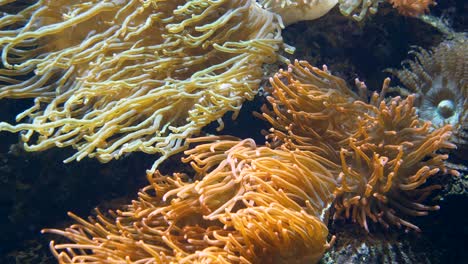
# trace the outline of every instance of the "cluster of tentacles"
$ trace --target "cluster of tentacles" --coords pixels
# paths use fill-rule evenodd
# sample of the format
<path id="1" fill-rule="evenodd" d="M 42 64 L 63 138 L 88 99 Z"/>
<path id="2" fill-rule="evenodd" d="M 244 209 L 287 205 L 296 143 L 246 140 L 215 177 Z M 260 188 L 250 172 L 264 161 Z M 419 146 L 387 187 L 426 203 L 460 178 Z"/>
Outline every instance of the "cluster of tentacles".
<path id="1" fill-rule="evenodd" d="M 123 211 L 111 212 L 109 217 L 99 212 L 97 218 L 88 222 L 71 214 L 79 222 L 64 231 L 48 230 L 71 239 L 75 244 L 52 244 L 52 250 L 61 263 L 95 262 L 104 263 L 221 263 L 287 263 L 291 261 L 317 262 L 328 247 L 327 240 L 328 230 L 320 217 L 323 209 L 332 200 L 335 183 L 330 171 L 320 163 L 312 153 L 295 152 L 258 146 L 250 139 L 239 141 L 235 139 L 213 137 L 200 139 L 210 141 L 186 152 L 188 156 L 183 162 L 190 162 L 197 174 L 193 180 L 186 175 L 176 173 L 172 176 L 163 176 L 158 172 L 148 177 L 150 184 L 139 193 L 139 198 Z"/>
<path id="2" fill-rule="evenodd" d="M 440 149 L 448 149 L 456 147 L 449 141 L 451 134 L 451 125 L 446 125 L 432 131 L 429 122 L 423 122 L 417 117 L 413 95 L 405 99 L 398 97 L 385 101 L 384 97 L 389 85 L 389 79 L 385 80 L 380 94 L 374 92 L 368 100 L 367 89 L 364 83 L 355 80 L 359 90 L 357 94 L 347 87 L 345 81 L 329 74 L 326 68 L 322 71 L 304 62 L 297 62 L 286 71 L 281 71 L 272 80 L 274 89 L 269 100 L 272 109 L 263 108 L 263 117 L 274 126 L 267 135 L 270 147 L 281 146 L 291 150 L 299 150 L 313 152 L 341 167 L 336 174 L 337 186 L 333 217 L 351 219 L 368 230 L 368 218 L 386 227 L 390 225 L 403 226 L 410 229 L 419 230 L 416 226 L 403 219 L 404 215 L 425 215 L 429 211 L 438 209 L 438 206 L 426 206 L 421 203 L 433 190 L 439 187 L 435 185 L 425 186 L 426 180 L 439 172 L 457 174 L 453 171 L 447 171 L 443 162 L 448 156 L 435 152 Z"/>
<path id="3" fill-rule="evenodd" d="M 137 199 L 124 209 L 106 214 L 98 211 L 98 216 L 87 221 L 71 214 L 78 223 L 65 230 L 44 230 L 66 237 L 74 243 L 51 244 L 52 251 L 61 263 L 226 263 L 317 262 L 329 246 L 327 241 L 328 231 L 326 223 L 330 213 L 334 219 L 343 218 L 357 222 L 368 231 L 368 219 L 386 226 L 404 226 L 408 229 L 420 230 L 403 217 L 409 215 L 423 215 L 439 207 L 421 204 L 437 185 L 425 185 L 427 179 L 439 172 L 447 172 L 443 162 L 448 156 L 436 153 L 439 149 L 452 148 L 448 140 L 451 134 L 449 125 L 430 131 L 430 124 L 420 121 L 413 106 L 414 97 L 404 99 L 397 97 L 385 102 L 383 98 L 390 80 L 385 81 L 381 94 L 373 93 L 368 100 L 367 89 L 363 83 L 356 81 L 360 92 L 354 93 L 343 80 L 330 74 L 326 68 L 320 70 L 303 61 L 297 61 L 287 69 L 282 70 L 271 79 L 272 88 L 267 102 L 258 116 L 268 121 L 272 127 L 266 134 L 267 142 L 265 146 L 258 145 L 251 139 L 242 140 L 227 136 L 217 136 L 189 139 L 196 146 L 185 152 L 184 163 L 189 163 L 194 171 L 193 175 L 175 173 L 171 176 L 163 176 L 158 172 L 148 175 L 150 185 L 142 189 Z"/>

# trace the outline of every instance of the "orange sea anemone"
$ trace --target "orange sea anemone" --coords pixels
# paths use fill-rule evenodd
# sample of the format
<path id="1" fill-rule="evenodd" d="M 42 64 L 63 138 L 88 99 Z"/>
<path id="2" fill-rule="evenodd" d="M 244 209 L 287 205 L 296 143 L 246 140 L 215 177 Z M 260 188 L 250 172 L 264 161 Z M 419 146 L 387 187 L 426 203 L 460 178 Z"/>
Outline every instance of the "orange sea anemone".
<path id="1" fill-rule="evenodd" d="M 193 141 L 210 141 L 185 152 L 189 156 L 183 161 L 190 163 L 197 173 L 193 181 L 183 174 L 176 173 L 172 176 L 163 176 L 158 172 L 148 176 L 150 184 L 141 191 L 138 199 L 121 211 L 112 212 L 108 215 L 98 212 L 98 216 L 87 221 L 71 214 L 78 223 L 65 230 L 45 230 L 66 237 L 74 243 L 56 244 L 52 241 L 51 248 L 60 263 L 212 263 L 288 263 L 292 261 L 302 263 L 313 263 L 318 261 L 328 247 L 327 239 L 328 229 L 322 221 L 322 213 L 332 201 L 335 183 L 326 164 L 321 163 L 313 153 L 294 152 L 257 146 L 251 139 L 240 141 L 229 138 L 212 137 L 197 139 Z"/>
<path id="2" fill-rule="evenodd" d="M 407 16 L 416 17 L 429 11 L 429 6 L 437 5 L 436 4 L 436 2 L 432 0 L 388 0 L 393 6 L 393 7 L 397 9 L 399 13 L 405 16 Z"/>
<path id="3" fill-rule="evenodd" d="M 416 226 L 403 219 L 403 215 L 423 215 L 432 210 L 436 210 L 438 206 L 426 206 L 421 204 L 430 192 L 440 186 L 424 186 L 426 180 L 439 172 L 448 173 L 443 162 L 448 155 L 439 154 L 436 150 L 456 147 L 448 141 L 451 135 L 451 125 L 446 125 L 434 130 L 430 130 L 430 123 L 420 120 L 413 105 L 415 98 L 411 96 L 406 99 L 397 97 L 387 101 L 383 99 L 388 88 L 390 79 L 385 80 L 381 94 L 374 93 L 367 100 L 367 87 L 357 80 L 358 92 L 354 93 L 343 80 L 330 74 L 326 68 L 320 70 L 303 61 L 297 61 L 285 71 L 281 71 L 272 78 L 272 94 L 268 99 L 270 107 L 264 107 L 262 117 L 273 125 L 267 135 L 268 145 L 274 147 L 282 146 L 292 150 L 297 149 L 310 151 L 316 153 L 326 160 L 336 163 L 341 167 L 337 175 L 338 186 L 336 193 L 334 219 L 344 218 L 353 220 L 368 230 L 367 218 L 386 226 L 393 225 L 419 230 Z"/>

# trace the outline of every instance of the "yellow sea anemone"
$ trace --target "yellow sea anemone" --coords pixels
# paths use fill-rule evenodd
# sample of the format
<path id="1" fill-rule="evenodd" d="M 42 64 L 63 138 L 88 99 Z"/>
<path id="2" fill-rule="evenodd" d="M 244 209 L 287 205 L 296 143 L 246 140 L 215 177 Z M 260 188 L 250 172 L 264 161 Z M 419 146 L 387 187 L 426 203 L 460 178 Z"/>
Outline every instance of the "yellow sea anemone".
<path id="1" fill-rule="evenodd" d="M 22 123 L 15 125 L 0 123 L 0 130 L 13 132 L 26 131 L 22 136 L 27 151 L 38 151 L 56 147 L 73 147 L 78 151 L 65 161 L 80 160 L 86 157 L 95 157 L 104 163 L 130 152 L 160 153 L 161 157 L 151 170 L 154 171 L 158 163 L 173 154 L 184 150 L 187 146 L 185 139 L 199 132 L 203 126 L 217 120 L 223 128 L 222 116 L 232 110 L 236 116 L 244 100 L 251 99 L 256 93 L 262 74 L 261 64 L 277 60 L 276 52 L 282 42 L 280 25 L 277 15 L 262 9 L 254 0 L 186 1 L 179 0 L 81 1 L 51 1 L 41 0 L 20 10 L 13 9 L 17 1 L 0 1 L 6 11 L 16 12 L 0 17 L 0 47 L 2 68 L 0 68 L 0 98 L 34 98 L 34 105 L 17 116 Z"/>

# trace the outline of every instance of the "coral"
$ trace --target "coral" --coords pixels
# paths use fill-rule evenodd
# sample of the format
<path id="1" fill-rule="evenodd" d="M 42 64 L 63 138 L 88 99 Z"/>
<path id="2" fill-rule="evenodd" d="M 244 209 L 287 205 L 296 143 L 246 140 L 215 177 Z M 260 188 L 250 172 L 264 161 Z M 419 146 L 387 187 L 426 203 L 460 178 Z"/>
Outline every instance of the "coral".
<path id="1" fill-rule="evenodd" d="M 282 20 L 285 25 L 289 25 L 300 21 L 317 19 L 329 12 L 333 7 L 337 4 L 338 0 L 272 0 L 259 0 L 259 3 L 266 9 L 279 14 L 282 18 Z"/>
<path id="2" fill-rule="evenodd" d="M 375 264 L 384 264 L 399 263 L 403 264 L 422 263 L 431 263 L 431 259 L 435 259 L 440 258 L 440 248 L 432 244 L 428 241 L 427 237 L 420 234 L 411 234 L 400 232 L 374 232 L 370 236 L 365 230 L 359 229 L 351 224 L 341 223 L 332 225 L 331 230 L 336 236 L 336 241 L 324 256 L 321 262 L 323 264 L 341 263 L 354 264 L 362 263 Z"/>
<path id="3" fill-rule="evenodd" d="M 0 123 L 0 130 L 13 132 L 24 131 L 22 137 L 27 151 L 38 151 L 54 147 L 74 147 L 77 153 L 64 161 L 80 160 L 87 156 L 97 158 L 103 162 L 118 158 L 127 153 L 137 151 L 162 154 L 153 167 L 153 172 L 159 162 L 187 147 L 185 139 L 199 132 L 202 127 L 216 120 L 223 129 L 222 116 L 230 110 L 237 114 L 243 101 L 254 96 L 262 75 L 261 64 L 274 62 L 277 58 L 276 52 L 282 43 L 277 15 L 264 10 L 253 0 L 187 1 L 136 0 L 126 1 L 48 1 L 42 0 L 14 13 L 0 17 L 0 35 L 1 61 L 4 68 L 0 68 L 0 98 L 34 98 L 34 105 L 17 116 L 18 125 Z M 16 1 L 1 1 L 5 11 L 11 10 Z"/>
<path id="4" fill-rule="evenodd" d="M 343 15 L 348 16 L 352 16 L 355 20 L 359 21 L 363 20 L 366 16 L 368 11 L 372 14 L 377 13 L 379 4 L 385 1 L 383 0 L 338 0 L 340 9 Z M 399 14 L 406 16 L 416 17 L 425 13 L 429 11 L 429 6 L 437 4 L 432 0 L 385 0 L 388 2 L 397 10 Z"/>
<path id="5" fill-rule="evenodd" d="M 432 0 L 388 0 L 393 6 L 393 7 L 397 9 L 399 13 L 405 16 L 407 16 L 416 17 L 429 11 L 429 6 L 437 4 Z"/>
<path id="6" fill-rule="evenodd" d="M 164 177 L 158 172 L 148 176 L 150 184 L 139 193 L 139 198 L 124 210 L 112 212 L 107 216 L 98 211 L 98 216 L 87 221 L 69 213 L 78 223 L 63 231 L 59 230 L 44 230 L 67 237 L 76 244 L 51 244 L 52 250 L 60 263 L 126 263 L 130 262 L 169 263 L 269 263 L 273 262 L 288 263 L 292 261 L 300 263 L 317 262 L 328 247 L 327 239 L 328 229 L 321 219 L 322 212 L 332 200 L 335 183 L 327 167 L 312 153 L 297 151 L 293 152 L 258 146 L 250 139 L 240 141 L 230 138 L 211 137 L 190 140 L 194 142 L 203 143 L 188 151 L 184 162 L 189 163 L 197 173 L 192 182 L 183 173 Z"/>
<path id="7" fill-rule="evenodd" d="M 338 0 L 339 4 L 340 12 L 346 16 L 350 16 L 357 21 L 361 21 L 366 17 L 368 10 L 371 15 L 377 13 L 379 4 L 383 2 L 383 0 Z"/>
<path id="8" fill-rule="evenodd" d="M 361 21 L 366 16 L 368 11 L 372 14 L 376 14 L 378 6 L 383 0 L 259 0 L 259 3 L 265 8 L 280 15 L 285 25 L 289 25 L 300 21 L 309 20 L 313 20 L 321 17 L 326 14 L 334 7 L 338 4 L 342 14 L 346 16 L 350 16 L 357 21 Z"/>
<path id="9" fill-rule="evenodd" d="M 404 70 L 389 69 L 388 71 L 394 74 L 400 81 L 404 87 L 393 87 L 392 90 L 404 96 L 414 93 L 416 97 L 415 104 L 419 116 L 424 120 L 430 121 L 435 129 L 448 124 L 452 125 L 454 132 L 451 141 L 457 145 L 458 149 L 455 153 L 467 157 L 463 154 L 468 150 L 468 85 L 467 81 L 468 75 L 468 43 L 465 36 L 458 36 L 457 38 L 443 42 L 431 50 L 425 50 L 421 48 L 411 53 L 416 59 L 403 61 Z"/>
<path id="10" fill-rule="evenodd" d="M 281 146 L 291 150 L 308 150 L 341 167 L 335 176 L 338 183 L 334 205 L 334 219 L 344 218 L 353 220 L 368 230 L 367 218 L 386 227 L 390 225 L 401 226 L 416 230 L 420 228 L 403 219 L 403 215 L 425 215 L 429 211 L 438 209 L 438 206 L 426 206 L 421 203 L 438 185 L 423 186 L 427 179 L 439 172 L 458 174 L 445 168 L 444 161 L 448 155 L 437 154 L 437 150 L 455 148 L 448 140 L 451 135 L 451 126 L 447 125 L 434 130 L 430 130 L 430 123 L 420 121 L 413 106 L 414 96 L 403 99 L 396 97 L 387 102 L 383 100 L 390 80 L 385 80 L 381 94 L 374 93 L 367 100 L 367 87 L 357 80 L 358 94 L 351 91 L 343 80 L 330 74 L 326 69 L 320 70 L 303 61 L 297 61 L 285 71 L 281 71 L 271 80 L 273 88 L 272 96 L 268 98 L 272 109 L 264 108 L 262 117 L 271 123 L 273 127 L 266 136 L 269 141 L 268 145 L 274 147 Z"/>

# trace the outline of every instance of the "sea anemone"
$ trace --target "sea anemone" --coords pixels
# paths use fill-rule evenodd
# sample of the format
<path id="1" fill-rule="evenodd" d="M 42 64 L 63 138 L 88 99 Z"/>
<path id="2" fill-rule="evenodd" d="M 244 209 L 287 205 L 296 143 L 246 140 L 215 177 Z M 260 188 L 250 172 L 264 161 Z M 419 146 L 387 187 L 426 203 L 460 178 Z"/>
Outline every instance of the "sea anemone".
<path id="1" fill-rule="evenodd" d="M 434 5 L 436 5 L 436 2 L 432 0 L 388 0 L 399 13 L 405 16 L 407 16 L 416 17 L 429 11 L 429 6 Z"/>
<path id="2" fill-rule="evenodd" d="M 404 68 L 400 70 L 393 69 L 387 70 L 396 76 L 404 86 L 394 87 L 391 90 L 395 91 L 404 96 L 415 93 L 416 97 L 415 105 L 420 118 L 431 122 L 434 128 L 438 128 L 448 124 L 452 125 L 454 131 L 451 141 L 457 145 L 459 154 L 467 150 L 468 144 L 468 105 L 467 100 L 468 90 L 468 86 L 466 81 L 468 76 L 468 44 L 465 36 L 446 41 L 431 50 L 419 49 L 409 53 L 414 55 L 414 60 L 405 60 L 402 64 Z"/>
<path id="3" fill-rule="evenodd" d="M 125 1 L 50 1 L 42 0 L 21 9 L 12 7 L 22 1 L 0 1 L 0 6 L 5 13 L 0 15 L 0 98 L 34 98 L 34 105 L 17 115 L 17 125 L 0 122 L 0 131 L 23 132 L 21 138 L 27 151 L 40 151 L 56 147 L 71 147 L 77 150 L 66 162 L 79 161 L 86 157 L 94 157 L 105 163 L 136 151 L 160 155 L 151 172 L 164 159 L 187 148 L 185 139 L 197 134 L 205 125 L 218 121 L 220 131 L 224 124 L 221 117 L 231 110 L 235 119 L 244 100 L 253 98 L 262 79 L 262 63 L 273 63 L 277 58 L 276 52 L 282 43 L 281 30 L 277 15 L 262 9 L 254 0 L 188 1 L 141 1 L 137 0 Z"/>
<path id="4" fill-rule="evenodd" d="M 157 172 L 148 175 L 149 185 L 140 191 L 137 199 L 123 209 L 105 214 L 98 211 L 97 217 L 84 220 L 69 212 L 69 215 L 78 222 L 65 230 L 48 229 L 43 231 L 60 235 L 70 239 L 69 243 L 51 243 L 51 250 L 60 263 L 292 263 L 316 263 L 330 246 L 327 242 L 328 230 L 322 219 L 322 213 L 332 201 L 335 183 L 327 166 L 315 155 L 309 152 L 275 149 L 256 145 L 252 139 L 238 140 L 231 137 L 212 137 L 188 139 L 201 144 L 185 152 L 188 156 L 182 160 L 191 165 L 196 174 L 193 180 L 183 173 L 176 173 L 172 176 L 164 176 Z"/>
<path id="5" fill-rule="evenodd" d="M 268 97 L 270 106 L 262 108 L 263 114 L 259 116 L 270 122 L 273 127 L 266 136 L 268 146 L 275 147 L 281 146 L 291 150 L 309 151 L 320 155 L 323 159 L 340 166 L 340 169 L 334 169 L 334 177 L 338 180 L 335 195 L 333 219 L 348 219 L 361 225 L 365 230 L 369 231 L 368 219 L 379 223 L 386 228 L 393 226 L 419 231 L 418 227 L 407 220 L 406 216 L 421 216 L 440 207 L 422 204 L 427 196 L 440 185 L 426 184 L 426 180 L 439 173 L 458 174 L 445 168 L 444 162 L 449 156 L 437 152 L 441 149 L 451 149 L 455 146 L 447 140 L 451 137 L 451 125 L 445 125 L 435 129 L 430 129 L 430 122 L 422 122 L 417 115 L 414 106 L 415 96 L 409 96 L 404 99 L 398 96 L 386 101 L 385 96 L 390 82 L 388 78 L 384 81 L 381 93 L 374 93 L 367 99 L 367 88 L 363 82 L 355 80 L 360 92 L 355 93 L 349 88 L 344 80 L 329 73 L 325 66 L 323 70 L 313 67 L 305 61 L 297 61 L 286 70 L 281 71 L 272 78 L 272 96 Z"/>

